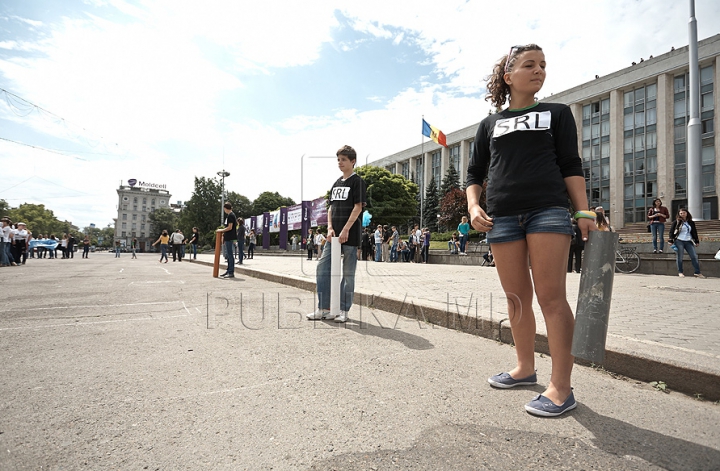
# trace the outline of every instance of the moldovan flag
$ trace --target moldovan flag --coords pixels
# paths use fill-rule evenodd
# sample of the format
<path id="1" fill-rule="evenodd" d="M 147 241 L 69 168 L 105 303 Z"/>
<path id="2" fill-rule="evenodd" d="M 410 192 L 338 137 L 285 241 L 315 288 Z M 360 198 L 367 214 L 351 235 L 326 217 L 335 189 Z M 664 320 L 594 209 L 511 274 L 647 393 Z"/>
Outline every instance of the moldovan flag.
<path id="1" fill-rule="evenodd" d="M 432 139 L 436 143 L 445 147 L 447 147 L 446 142 L 446 136 L 438 129 L 430 125 L 423 119 L 422 122 L 423 123 L 422 134 Z"/>

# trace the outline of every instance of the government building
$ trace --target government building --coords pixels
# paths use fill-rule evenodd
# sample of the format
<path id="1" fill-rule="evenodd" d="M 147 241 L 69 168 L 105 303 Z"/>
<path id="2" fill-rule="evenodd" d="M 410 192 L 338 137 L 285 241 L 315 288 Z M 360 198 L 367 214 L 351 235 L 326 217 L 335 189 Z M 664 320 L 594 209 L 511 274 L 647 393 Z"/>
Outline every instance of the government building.
<path id="1" fill-rule="evenodd" d="M 138 251 L 147 251 L 160 234 L 153 229 L 149 221 L 149 216 L 156 208 L 170 208 L 170 202 L 171 194 L 166 190 L 164 185 L 143 182 L 132 179 L 125 184 L 121 184 L 117 190 L 118 198 L 118 216 L 115 220 L 115 240 L 120 240 L 122 246 L 129 247 L 133 238 L 138 238 Z"/>
<path id="2" fill-rule="evenodd" d="M 688 46 L 635 62 L 629 67 L 540 100 L 566 104 L 571 108 L 577 124 L 578 146 L 582 160 L 590 206 L 603 206 L 614 227 L 620 228 L 633 223 L 646 222 L 646 211 L 656 197 L 661 198 L 674 217 L 678 208 L 687 205 L 687 149 L 686 138 L 689 110 Z M 720 179 L 715 138 L 717 131 L 717 111 L 720 107 L 720 93 L 716 91 L 720 78 L 720 34 L 699 42 L 700 109 L 702 126 L 702 215 L 694 215 L 696 219 L 718 219 L 718 200 L 717 183 Z M 447 149 L 430 141 L 383 158 L 371 163 L 419 183 L 422 192 L 432 178 L 440 185 L 449 165 L 454 165 L 464 183 L 474 140 L 479 122 L 446 135 Z"/>

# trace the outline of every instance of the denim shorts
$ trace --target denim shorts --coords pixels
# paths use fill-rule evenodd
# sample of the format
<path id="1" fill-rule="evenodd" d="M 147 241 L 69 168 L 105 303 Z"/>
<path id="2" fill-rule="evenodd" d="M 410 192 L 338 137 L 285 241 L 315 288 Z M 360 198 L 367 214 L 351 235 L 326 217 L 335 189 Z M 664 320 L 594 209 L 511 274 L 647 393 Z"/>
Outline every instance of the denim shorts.
<path id="1" fill-rule="evenodd" d="M 527 234 L 538 233 L 554 233 L 565 234 L 571 236 L 574 234 L 570 213 L 568 209 L 564 207 L 551 207 L 530 211 L 519 215 L 507 216 L 501 216 L 493 218 L 493 227 L 487 234 L 487 242 L 490 244 L 516 241 L 525 239 Z"/>

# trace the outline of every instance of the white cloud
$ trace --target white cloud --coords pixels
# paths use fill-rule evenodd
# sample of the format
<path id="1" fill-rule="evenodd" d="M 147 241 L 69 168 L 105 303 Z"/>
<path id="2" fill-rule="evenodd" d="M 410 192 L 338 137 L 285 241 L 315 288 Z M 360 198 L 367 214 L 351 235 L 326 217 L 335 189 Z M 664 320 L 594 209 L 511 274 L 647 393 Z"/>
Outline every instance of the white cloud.
<path id="1" fill-rule="evenodd" d="M 0 155 L 26 160 L 33 164 L 5 178 L 16 183 L 37 175 L 8 194 L 0 193 L 13 204 L 38 199 L 55 210 L 62 219 L 103 225 L 114 216 L 118 182 L 134 177 L 168 184 L 175 201 L 189 198 L 194 176 L 213 176 L 224 165 L 232 173 L 227 186 L 251 198 L 268 189 L 297 199 L 322 194 L 338 174 L 334 163 L 308 156 L 331 156 L 344 143 L 356 147 L 362 164 L 369 153 L 371 161 L 420 143 L 420 116 L 447 133 L 480 121 L 490 108 L 479 95 L 493 63 L 513 45 L 536 42 L 544 48 L 548 61 L 548 76 L 542 97 L 628 66 L 634 61 L 687 44 L 687 4 L 664 0 L 574 2 L 569 0 L 517 1 L 503 9 L 489 8 L 487 2 L 446 0 L 439 9 L 437 1 L 423 0 L 396 2 L 369 0 L 360 3 L 321 1 L 236 2 L 173 0 L 93 0 L 89 3 L 126 14 L 122 22 L 83 13 L 43 23 L 31 18 L 12 18 L 39 32 L 36 39 L 3 38 L 0 48 L 13 58 L 0 60 L 0 73 L 7 88 L 74 123 L 59 123 L 35 113 L 21 120 L 0 104 L 0 120 L 49 136 L 81 144 L 102 142 L 91 149 L 105 155 L 79 155 L 83 161 L 0 141 Z M 249 110 L 238 116 L 220 116 L 219 109 L 226 94 L 244 87 L 243 76 L 273 74 L 278 69 L 313 64 L 327 45 L 343 50 L 364 47 L 374 40 L 420 47 L 434 72 L 405 85 L 395 96 L 367 95 L 377 108 L 363 112 L 341 105 L 322 116 L 292 115 L 276 123 L 257 122 Z M 720 4 L 713 0 L 697 0 L 700 39 L 718 33 Z M 334 45 L 333 34 L 346 23 L 366 36 Z"/>

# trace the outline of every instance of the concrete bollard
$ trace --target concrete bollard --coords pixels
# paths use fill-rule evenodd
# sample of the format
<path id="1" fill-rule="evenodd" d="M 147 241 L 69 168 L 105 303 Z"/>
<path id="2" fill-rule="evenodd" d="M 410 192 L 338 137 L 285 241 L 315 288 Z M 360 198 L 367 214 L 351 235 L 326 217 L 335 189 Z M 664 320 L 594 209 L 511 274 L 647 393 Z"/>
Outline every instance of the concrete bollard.
<path id="1" fill-rule="evenodd" d="M 330 290 L 330 314 L 336 317 L 340 315 L 340 295 L 341 273 L 341 253 L 342 253 L 340 241 L 338 236 L 336 236 L 331 238 L 331 267 Z"/>
<path id="2" fill-rule="evenodd" d="M 596 363 L 602 363 L 604 359 L 615 267 L 616 256 L 615 252 L 619 237 L 617 233 L 602 231 L 591 231 L 585 246 L 580 282 L 575 324 L 571 353 L 575 356 Z"/>

